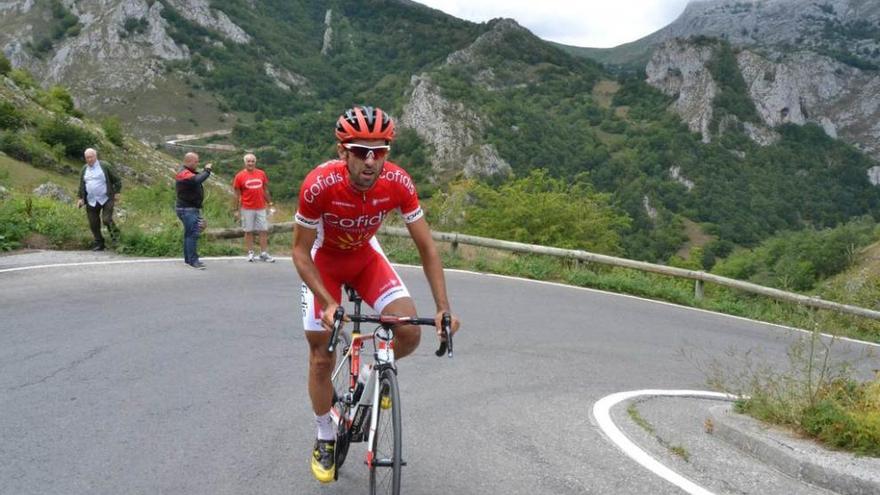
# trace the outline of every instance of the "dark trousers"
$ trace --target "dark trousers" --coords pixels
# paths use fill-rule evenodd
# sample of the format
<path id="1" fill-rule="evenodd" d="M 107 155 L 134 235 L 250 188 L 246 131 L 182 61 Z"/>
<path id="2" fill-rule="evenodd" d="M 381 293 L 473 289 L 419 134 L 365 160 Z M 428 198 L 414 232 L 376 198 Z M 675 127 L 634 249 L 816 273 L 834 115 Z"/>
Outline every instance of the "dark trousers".
<path id="1" fill-rule="evenodd" d="M 92 207 L 87 202 L 85 205 L 90 229 L 93 235 L 96 246 L 104 246 L 105 242 L 102 234 L 101 221 L 106 226 L 113 242 L 118 242 L 119 231 L 112 219 L 113 215 L 114 201 L 112 197 L 102 205 L 96 202 L 96 206 Z"/>

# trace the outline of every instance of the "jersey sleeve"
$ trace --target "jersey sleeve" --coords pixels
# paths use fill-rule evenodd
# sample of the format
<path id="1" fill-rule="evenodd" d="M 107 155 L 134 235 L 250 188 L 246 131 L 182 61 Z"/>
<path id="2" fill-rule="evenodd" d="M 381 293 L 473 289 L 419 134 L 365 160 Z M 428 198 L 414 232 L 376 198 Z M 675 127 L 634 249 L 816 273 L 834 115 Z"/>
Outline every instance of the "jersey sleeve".
<path id="1" fill-rule="evenodd" d="M 241 191 L 240 190 L 242 189 L 241 178 L 241 174 L 240 172 L 235 175 L 232 184 L 233 189 Z"/>
<path id="2" fill-rule="evenodd" d="M 408 224 L 417 221 L 425 215 L 420 205 L 414 183 L 409 175 L 400 168 L 400 172 L 403 176 L 403 180 L 397 181 L 400 198 L 400 209 L 404 222 Z"/>
<path id="3" fill-rule="evenodd" d="M 316 184 L 315 173 L 313 170 L 306 178 L 303 182 L 300 189 L 297 210 L 295 214 L 295 222 L 303 227 L 311 229 L 317 229 L 320 223 L 321 213 L 319 204 L 321 197 L 313 193 L 313 188 Z"/>

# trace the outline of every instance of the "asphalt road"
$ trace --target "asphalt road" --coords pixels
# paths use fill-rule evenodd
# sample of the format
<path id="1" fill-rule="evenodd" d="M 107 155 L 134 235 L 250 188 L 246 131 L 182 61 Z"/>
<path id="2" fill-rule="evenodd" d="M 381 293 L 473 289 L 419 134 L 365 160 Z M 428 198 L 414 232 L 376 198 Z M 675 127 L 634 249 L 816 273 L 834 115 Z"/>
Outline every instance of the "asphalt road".
<path id="1" fill-rule="evenodd" d="M 272 264 L 250 264 L 242 260 L 207 260 L 207 271 L 195 271 L 176 261 L 76 266 L 3 272 L 12 266 L 112 258 L 104 255 L 44 253 L 0 258 L 0 494 L 350 494 L 367 492 L 368 472 L 361 462 L 363 445 L 354 445 L 338 482 L 324 487 L 312 480 L 307 463 L 315 429 L 306 392 L 307 349 L 301 331 L 298 278 L 288 259 Z M 705 389 L 706 374 L 686 354 L 725 359 L 726 351 L 755 349 L 770 362 L 784 362 L 789 344 L 801 334 L 769 325 L 628 297 L 535 282 L 460 272 L 447 272 L 453 306 L 463 321 L 454 360 L 433 357 L 436 341 L 428 331 L 417 353 L 399 363 L 404 430 L 405 494 L 675 494 L 683 491 L 633 462 L 604 436 L 589 413 L 594 402 L 608 394 L 635 389 Z M 715 493 L 826 493 L 779 475 L 699 434 L 703 410 L 717 401 L 668 398 L 639 406 L 660 431 L 678 432 L 693 460 L 685 462 L 629 422 L 624 405 L 614 411 L 624 430 L 660 460 Z M 430 315 L 434 307 L 420 268 L 399 267 L 422 313 Z M 848 359 L 861 347 L 845 343 L 837 346 Z"/>

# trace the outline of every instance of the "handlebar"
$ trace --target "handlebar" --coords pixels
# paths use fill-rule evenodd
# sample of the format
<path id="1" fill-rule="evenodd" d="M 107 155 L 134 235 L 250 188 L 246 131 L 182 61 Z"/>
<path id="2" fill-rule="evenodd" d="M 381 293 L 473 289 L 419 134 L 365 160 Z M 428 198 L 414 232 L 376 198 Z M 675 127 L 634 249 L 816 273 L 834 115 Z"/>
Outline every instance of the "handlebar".
<path id="1" fill-rule="evenodd" d="M 370 323 L 376 323 L 387 328 L 400 324 L 409 324 L 416 325 L 437 326 L 434 318 L 402 316 L 382 315 L 361 315 L 355 314 L 349 316 L 349 320 L 353 322 Z M 436 356 L 441 357 L 446 353 L 450 359 L 453 357 L 451 322 L 451 315 L 448 313 L 444 313 L 441 320 L 441 329 L 442 333 L 440 347 L 435 353 Z M 338 335 L 343 323 L 345 314 L 343 306 L 338 306 L 334 314 L 334 322 L 329 344 L 327 349 L 330 353 L 334 352 Z"/>

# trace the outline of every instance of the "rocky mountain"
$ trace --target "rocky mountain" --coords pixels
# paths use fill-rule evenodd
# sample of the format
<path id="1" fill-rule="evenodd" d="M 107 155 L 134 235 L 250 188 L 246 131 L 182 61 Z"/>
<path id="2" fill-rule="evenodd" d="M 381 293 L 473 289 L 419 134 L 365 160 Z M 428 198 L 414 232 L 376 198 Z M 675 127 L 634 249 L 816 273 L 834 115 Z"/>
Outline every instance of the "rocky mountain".
<path id="1" fill-rule="evenodd" d="M 702 135 L 704 142 L 712 139 L 708 123 L 713 119 L 713 101 L 717 92 L 717 83 L 713 80 L 709 66 L 718 52 L 705 42 L 706 36 L 722 40 L 736 48 L 736 66 L 760 118 L 744 124 L 751 138 L 762 145 L 774 142 L 773 128 L 786 123 L 801 125 L 810 122 L 820 125 L 830 137 L 844 139 L 880 161 L 880 3 L 860 0 L 841 0 L 822 2 L 783 0 L 740 2 L 726 1 L 692 2 L 677 21 L 642 41 L 655 47 L 645 69 L 649 83 L 677 99 L 673 107 L 688 123 L 689 127 Z"/>
<path id="2" fill-rule="evenodd" d="M 744 124 L 752 140 L 764 145 L 772 143 L 779 137 L 771 129 L 786 123 L 801 125 L 810 122 L 820 125 L 830 137 L 844 139 L 880 161 L 880 72 L 860 69 L 809 50 L 798 51 L 775 56 L 748 49 L 741 49 L 736 55 L 737 68 L 760 118 Z M 670 40 L 662 44 L 654 53 L 646 67 L 648 82 L 676 99 L 673 107 L 687 122 L 691 129 L 701 134 L 705 143 L 712 139 L 711 123 L 714 111 L 713 101 L 719 91 L 708 66 L 715 52 L 712 46 L 680 40 Z"/>
<path id="3" fill-rule="evenodd" d="M 63 84 L 71 89 L 80 107 L 98 113 L 120 115 L 138 135 L 157 139 L 160 135 L 194 129 L 188 120 L 213 121 L 226 117 L 234 120 L 234 115 L 220 110 L 212 97 L 187 87 L 185 71 L 174 70 L 175 64 L 190 60 L 195 55 L 190 47 L 174 38 L 173 22 L 180 16 L 197 26 L 210 31 L 229 44 L 246 44 L 252 38 L 222 12 L 211 8 L 207 0 L 132 0 L 40 1 L 26 0 L 0 4 L 0 46 L 14 65 L 28 69 L 45 84 Z"/>
<path id="4" fill-rule="evenodd" d="M 595 48 L 563 47 L 569 51 L 613 66 L 643 68 L 657 47 L 667 41 L 674 39 L 686 39 L 701 36 L 723 39 L 736 46 L 779 52 L 807 49 L 832 56 L 865 67 L 880 65 L 880 4 L 871 0 L 692 0 L 678 18 L 667 26 L 641 39 L 612 48 Z"/>

